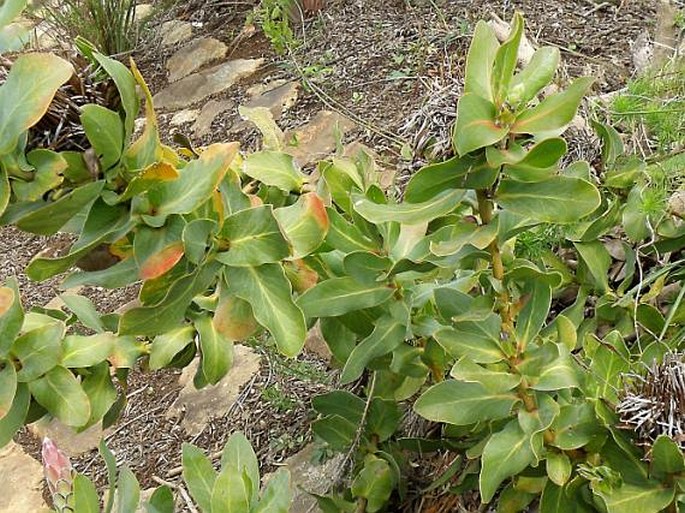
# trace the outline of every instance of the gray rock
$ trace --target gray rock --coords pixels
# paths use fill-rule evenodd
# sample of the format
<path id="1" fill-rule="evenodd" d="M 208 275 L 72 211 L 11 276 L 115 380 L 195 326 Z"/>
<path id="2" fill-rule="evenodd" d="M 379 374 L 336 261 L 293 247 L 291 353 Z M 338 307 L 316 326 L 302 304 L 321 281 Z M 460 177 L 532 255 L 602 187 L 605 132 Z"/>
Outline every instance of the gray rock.
<path id="1" fill-rule="evenodd" d="M 184 108 L 199 102 L 212 95 L 225 91 L 241 79 L 251 75 L 262 65 L 264 59 L 240 59 L 223 63 L 209 69 L 192 74 L 172 84 L 154 96 L 154 103 L 157 108 L 163 110 L 172 110 Z"/>
<path id="2" fill-rule="evenodd" d="M 0 513 L 17 513 L 21 512 L 42 513 L 48 513 L 52 510 L 45 504 L 42 495 L 42 489 L 43 471 L 40 463 L 25 453 L 20 446 L 11 441 L 8 445 L 0 450 L 0 491 Z"/>
<path id="3" fill-rule="evenodd" d="M 320 513 L 319 509 L 315 499 L 308 493 L 325 494 L 334 483 L 344 457 L 342 453 L 320 464 L 312 462 L 315 448 L 314 444 L 310 444 L 296 454 L 287 459 L 284 463 L 285 468 L 291 472 L 291 482 L 293 490 L 293 502 L 289 513 Z"/>
<path id="4" fill-rule="evenodd" d="M 211 419 L 223 416 L 230 408 L 238 397 L 240 388 L 251 380 L 259 371 L 259 355 L 247 347 L 240 345 L 235 345 L 234 359 L 233 366 L 228 373 L 220 382 L 213 386 L 208 386 L 198 391 L 193 384 L 193 379 L 199 364 L 199 358 L 195 359 L 191 364 L 184 369 L 178 381 L 183 387 L 179 395 L 166 413 L 167 418 L 179 417 L 185 411 L 181 425 L 187 434 L 196 435 L 200 433 Z"/>
<path id="5" fill-rule="evenodd" d="M 72 428 L 55 419 L 51 419 L 43 418 L 29 425 L 29 429 L 36 437 L 41 439 L 47 436 L 69 457 L 75 457 L 96 448 L 104 434 L 100 423 L 95 425 L 82 432 L 78 433 Z"/>
<path id="6" fill-rule="evenodd" d="M 295 141 L 295 145 L 286 148 L 285 152 L 293 156 L 301 167 L 308 164 L 326 157 L 335 149 L 336 141 L 336 127 L 342 133 L 354 127 L 354 123 L 338 113 L 324 110 L 319 112 L 310 121 L 300 128 L 286 132 L 285 141 Z"/>
<path id="7" fill-rule="evenodd" d="M 163 23 L 160 28 L 160 32 L 162 36 L 162 42 L 163 46 L 171 46 L 186 41 L 192 37 L 192 25 L 188 22 L 177 20 L 172 20 Z"/>
<path id="8" fill-rule="evenodd" d="M 250 108 L 261 107 L 268 108 L 272 113 L 274 120 L 278 121 L 282 117 L 283 113 L 293 106 L 298 99 L 299 85 L 295 82 L 288 82 L 272 89 L 268 89 L 247 102 L 245 106 Z"/>
<path id="9" fill-rule="evenodd" d="M 185 109 L 175 113 L 169 123 L 173 126 L 178 126 L 195 121 L 198 116 L 200 112 L 198 109 Z"/>
<path id="10" fill-rule="evenodd" d="M 223 43 L 213 38 L 206 37 L 197 39 L 178 50 L 173 56 L 168 59 L 166 66 L 169 72 L 169 82 L 174 82 L 189 75 L 203 66 L 208 63 L 225 57 L 228 47 Z"/>
<path id="11" fill-rule="evenodd" d="M 137 22 L 141 22 L 150 17 L 154 10 L 154 5 L 147 3 L 143 3 L 135 6 L 135 19 Z"/>
<path id="12" fill-rule="evenodd" d="M 234 107 L 234 102 L 230 100 L 219 101 L 217 100 L 211 100 L 203 106 L 197 119 L 192 128 L 197 137 L 203 137 L 210 132 L 212 123 L 217 116 L 226 111 Z"/>

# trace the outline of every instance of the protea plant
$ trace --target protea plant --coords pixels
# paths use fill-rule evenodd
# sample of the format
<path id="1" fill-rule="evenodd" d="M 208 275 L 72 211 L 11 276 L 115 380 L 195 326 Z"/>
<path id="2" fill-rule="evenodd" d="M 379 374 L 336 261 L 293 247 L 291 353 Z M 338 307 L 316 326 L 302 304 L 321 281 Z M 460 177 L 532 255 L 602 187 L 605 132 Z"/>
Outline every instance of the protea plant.
<path id="1" fill-rule="evenodd" d="M 74 472 L 70 460 L 56 445 L 53 441 L 45 437 L 42 444 L 42 449 L 41 453 L 45 477 L 50 493 L 55 511 L 59 513 L 73 512 L 72 496 Z"/>

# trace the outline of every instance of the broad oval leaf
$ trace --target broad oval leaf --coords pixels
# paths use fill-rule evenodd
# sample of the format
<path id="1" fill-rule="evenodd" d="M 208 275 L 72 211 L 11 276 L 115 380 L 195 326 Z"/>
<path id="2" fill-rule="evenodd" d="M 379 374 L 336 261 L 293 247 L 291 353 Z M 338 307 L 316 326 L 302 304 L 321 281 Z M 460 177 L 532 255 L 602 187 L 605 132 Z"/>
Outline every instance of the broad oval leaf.
<path id="1" fill-rule="evenodd" d="M 116 342 L 116 337 L 110 333 L 102 333 L 90 336 L 74 335 L 68 335 L 64 340 L 62 344 L 62 354 L 61 365 L 68 368 L 78 368 L 94 366 L 106 360 L 113 350 Z"/>
<path id="2" fill-rule="evenodd" d="M 253 502 L 257 499 L 260 483 L 259 467 L 257 458 L 253 449 L 250 443 L 243 433 L 237 432 L 230 436 L 223 449 L 221 456 L 221 468 L 231 466 L 237 469 L 240 473 L 244 473 L 249 479 L 253 493 L 251 499 Z"/>
<path id="3" fill-rule="evenodd" d="M 530 438 L 519 426 L 517 421 L 512 421 L 502 430 L 493 434 L 485 446 L 481 460 L 482 466 L 479 481 L 482 501 L 486 503 L 492 499 L 501 483 L 509 477 L 518 474 L 532 463 L 535 457 L 531 447 Z"/>
<path id="4" fill-rule="evenodd" d="M 557 176 L 547 180 L 535 183 L 526 183 L 508 179 L 503 179 L 497 190 L 496 199 L 501 206 L 514 213 L 544 222 L 565 224 L 577 222 L 581 218 L 593 212 L 600 204 L 600 195 L 597 189 L 590 183 L 582 179 L 561 176 Z"/>
<path id="5" fill-rule="evenodd" d="M 243 171 L 246 175 L 267 185 L 276 187 L 284 191 L 299 191 L 305 183 L 306 178 L 296 166 L 294 159 L 291 155 L 284 153 L 265 150 L 250 154 L 245 160 L 243 164 Z"/>
<path id="6" fill-rule="evenodd" d="M 212 511 L 212 493 L 217 477 L 217 473 L 214 469 L 212 463 L 202 451 L 193 445 L 188 443 L 184 443 L 182 449 L 182 472 L 184 481 L 188 487 L 190 494 L 202 511 Z"/>
<path id="7" fill-rule="evenodd" d="M 100 161 L 101 168 L 104 172 L 109 169 L 119 162 L 121 156 L 124 143 L 124 128 L 119 114 L 100 105 L 92 104 L 82 106 L 80 119 L 87 137 L 91 145 Z"/>
<path id="8" fill-rule="evenodd" d="M 91 408 L 90 417 L 86 426 L 94 425 L 103 419 L 113 406 L 117 399 L 117 391 L 113 385 L 110 373 L 110 367 L 108 363 L 104 362 L 89 369 L 90 374 L 84 378 L 82 385 L 84 391 L 88 397 Z"/>
<path id="9" fill-rule="evenodd" d="M 379 305 L 391 298 L 395 290 L 382 284 L 361 283 L 350 277 L 342 277 L 329 279 L 319 283 L 299 297 L 297 303 L 307 317 L 336 317 L 346 313 Z"/>
<path id="10" fill-rule="evenodd" d="M 428 201 L 420 203 L 380 204 L 374 202 L 361 195 L 353 195 L 353 202 L 356 211 L 367 220 L 375 224 L 394 221 L 405 224 L 421 224 L 445 215 L 455 209 L 465 194 L 463 190 L 451 190 L 442 193 Z"/>
<path id="11" fill-rule="evenodd" d="M 514 405 L 520 401 L 516 394 L 508 390 L 494 390 L 484 387 L 481 383 L 473 382 L 463 382 L 451 379 L 437 384 L 430 388 L 415 402 L 414 409 L 419 415 L 429 420 L 457 425 L 469 425 L 481 421 L 495 420 L 509 416 Z"/>
<path id="12" fill-rule="evenodd" d="M 289 513 L 292 500 L 292 494 L 290 480 L 290 474 L 288 470 L 281 468 L 276 473 L 271 476 L 266 485 L 259 502 L 253 511 L 255 513 Z"/>
<path id="13" fill-rule="evenodd" d="M 73 68 L 68 62 L 52 54 L 33 53 L 19 56 L 13 64 L 5 82 L 0 88 L 0 105 L 4 106 L 0 111 L 0 155 L 6 154 L 12 151 L 22 133 L 39 121 L 47 110 L 58 88 L 72 76 Z"/>
<path id="14" fill-rule="evenodd" d="M 316 193 L 312 192 L 301 195 L 295 204 L 286 207 L 275 209 L 273 213 L 285 235 L 292 245 L 293 257 L 298 258 L 308 255 L 322 243 L 326 236 L 330 224 L 324 203 Z"/>
<path id="15" fill-rule="evenodd" d="M 210 316 L 203 316 L 196 320 L 194 324 L 199 336 L 199 343 L 201 351 L 201 357 L 200 368 L 205 381 L 213 385 L 219 382 L 227 373 L 233 362 L 233 345 L 232 341 L 225 339 L 215 328 Z"/>
<path id="16" fill-rule="evenodd" d="M 211 497 L 211 513 L 249 513 L 251 509 L 252 486 L 248 477 L 242 470 L 232 465 L 229 465 L 222 468 L 214 484 Z"/>
<path id="17" fill-rule="evenodd" d="M 18 382 L 17 379 L 17 374 L 14 365 L 10 362 L 6 361 L 0 363 L 3 368 L 0 369 L 0 420 L 7 415 L 11 408 L 16 394 Z"/>
<path id="18" fill-rule="evenodd" d="M 37 402 L 66 425 L 74 427 L 85 426 L 89 421 L 91 409 L 88 397 L 75 377 L 69 370 L 61 366 L 56 366 L 42 377 L 29 383 L 30 390 Z"/>
<path id="19" fill-rule="evenodd" d="M 511 128 L 511 132 L 517 134 L 529 134 L 543 137 L 548 134 L 560 134 L 574 118 L 581 100 L 595 80 L 589 77 L 577 78 L 565 91 L 556 93 L 544 99 L 537 106 L 523 111 L 517 118 Z"/>
<path id="20" fill-rule="evenodd" d="M 229 295 L 221 296 L 213 317 L 213 323 L 216 330 L 224 339 L 231 341 L 242 341 L 246 339 L 255 332 L 258 326 L 257 322 L 254 317 L 250 303 L 235 296 Z"/>
<path id="21" fill-rule="evenodd" d="M 16 278 L 10 278 L 3 287 L 0 287 L 0 357 L 4 356 L 8 353 L 21 329 L 24 321 L 24 312 L 21 302 L 20 295 Z"/>
<path id="22" fill-rule="evenodd" d="M 554 76 L 560 60 L 560 52 L 558 48 L 549 46 L 537 49 L 527 66 L 520 72 L 514 76 L 508 95 L 508 101 L 513 105 L 525 105 L 535 97 L 543 88 L 549 84 Z"/>
<path id="23" fill-rule="evenodd" d="M 476 25 L 467 56 L 465 76 L 464 92 L 476 94 L 489 101 L 493 102 L 492 83 L 491 79 L 493 66 L 499 45 L 494 32 L 490 25 L 484 21 L 480 20 Z"/>
<path id="24" fill-rule="evenodd" d="M 235 295 L 249 303 L 258 322 L 268 330 L 274 338 L 279 349 L 285 356 L 294 356 L 299 353 L 304 344 L 306 333 L 305 319 L 301 309 L 292 301 L 291 286 L 281 266 L 277 264 L 266 264 L 258 267 L 248 267 L 242 268 L 226 267 L 224 271 L 229 288 Z"/>
<path id="25" fill-rule="evenodd" d="M 148 258 L 139 265 L 139 275 L 142 280 L 149 280 L 157 278 L 163 275 L 173 268 L 181 259 L 184 254 L 184 246 L 181 240 L 170 244 Z"/>
<path id="26" fill-rule="evenodd" d="M 94 484 L 84 475 L 78 474 L 74 477 L 73 484 L 73 504 L 74 510 L 84 513 L 100 513 L 100 500 Z"/>
<path id="27" fill-rule="evenodd" d="M 458 155 L 463 156 L 478 149 L 497 143 L 507 135 L 508 131 L 506 127 L 498 125 L 495 105 L 491 102 L 474 93 L 468 93 L 459 98 L 457 109 L 457 119 L 454 127 L 453 138 L 453 144 Z"/>
<path id="28" fill-rule="evenodd" d="M 154 338 L 151 346 L 149 364 L 151 370 L 157 370 L 169 364 L 177 353 L 194 341 L 195 330 L 192 326 L 187 325 L 172 330 Z"/>
<path id="29" fill-rule="evenodd" d="M 453 328 L 442 328 L 434 334 L 435 340 L 451 355 L 458 358 L 467 356 L 477 363 L 494 363 L 507 358 L 500 345 L 500 336 L 501 320 L 498 315 L 492 313 L 484 319 L 476 321 L 466 321 L 455 323 Z"/>
<path id="30" fill-rule="evenodd" d="M 15 340 L 11 351 L 21 364 L 21 368 L 17 373 L 19 382 L 30 382 L 54 368 L 60 361 L 62 349 L 60 343 L 65 330 L 64 324 L 60 322 L 54 322 L 29 331 Z"/>

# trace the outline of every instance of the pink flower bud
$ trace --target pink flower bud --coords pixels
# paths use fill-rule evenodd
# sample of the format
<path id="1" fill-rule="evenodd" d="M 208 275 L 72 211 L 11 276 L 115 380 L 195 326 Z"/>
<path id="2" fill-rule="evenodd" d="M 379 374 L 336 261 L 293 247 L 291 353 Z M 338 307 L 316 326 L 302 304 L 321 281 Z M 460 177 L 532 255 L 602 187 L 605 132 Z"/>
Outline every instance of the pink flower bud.
<path id="1" fill-rule="evenodd" d="M 49 438 L 45 437 L 42 444 L 42 449 L 41 453 L 44 470 L 44 474 L 55 506 L 59 510 L 60 506 L 66 504 L 72 491 L 73 470 L 69 459 Z"/>

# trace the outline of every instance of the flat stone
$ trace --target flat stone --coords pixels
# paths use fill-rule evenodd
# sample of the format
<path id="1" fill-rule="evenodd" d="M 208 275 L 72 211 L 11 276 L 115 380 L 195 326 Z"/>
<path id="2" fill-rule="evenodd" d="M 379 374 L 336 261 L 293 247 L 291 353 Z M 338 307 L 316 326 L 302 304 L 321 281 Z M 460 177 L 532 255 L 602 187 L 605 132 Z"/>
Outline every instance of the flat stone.
<path id="1" fill-rule="evenodd" d="M 33 435 L 40 439 L 47 437 L 54 441 L 57 446 L 69 457 L 75 457 L 97 448 L 100 441 L 104 435 L 101 424 L 94 425 L 82 432 L 78 433 L 72 428 L 55 419 L 51 419 L 43 418 L 29 425 L 29 429 Z"/>
<path id="2" fill-rule="evenodd" d="M 219 40 L 209 37 L 203 37 L 196 40 L 181 48 L 171 57 L 167 60 L 166 67 L 169 72 L 169 82 L 174 82 L 192 73 L 208 63 L 222 58 L 225 56 L 228 49 L 226 45 Z"/>
<path id="3" fill-rule="evenodd" d="M 263 83 L 258 83 L 251 86 L 247 88 L 246 93 L 250 98 L 254 98 L 283 85 L 288 81 L 284 79 L 277 79 L 269 82 Z"/>
<path id="4" fill-rule="evenodd" d="M 252 379 L 259 371 L 259 355 L 244 345 L 235 345 L 234 359 L 233 366 L 225 377 L 218 384 L 207 386 L 200 390 L 196 389 L 193 384 L 193 378 L 199 366 L 199 358 L 195 359 L 191 364 L 184 369 L 178 381 L 183 387 L 179 395 L 166 413 L 167 418 L 179 417 L 185 411 L 181 425 L 187 434 L 196 435 L 200 433 L 211 419 L 220 417 L 226 414 L 237 398 L 241 387 Z"/>
<path id="5" fill-rule="evenodd" d="M 311 493 L 318 494 L 325 494 L 336 479 L 339 468 L 344 458 L 344 454 L 339 454 L 321 464 L 312 463 L 315 449 L 314 444 L 310 444 L 299 452 L 285 460 L 284 465 L 291 473 L 291 483 L 293 495 L 293 500 L 290 513 L 316 513 L 321 511 Z"/>
<path id="6" fill-rule="evenodd" d="M 315 354 L 328 362 L 330 362 L 333 356 L 324 338 L 320 328 L 320 324 L 318 322 L 308 331 L 305 341 L 304 348 Z"/>
<path id="7" fill-rule="evenodd" d="M 43 469 L 40 463 L 25 453 L 21 447 L 11 440 L 4 448 L 0 449 L 0 490 L 0 513 L 17 513 L 21 512 L 42 513 L 48 513 L 52 511 L 45 503 L 42 496 L 43 482 Z"/>
<path id="8" fill-rule="evenodd" d="M 190 75 L 168 86 L 154 97 L 154 104 L 158 109 L 169 110 L 185 108 L 199 102 L 212 95 L 225 91 L 241 79 L 251 75 L 262 65 L 264 59 L 239 59 L 220 64 L 216 66 Z"/>
<path id="9" fill-rule="evenodd" d="M 295 82 L 287 82 L 287 83 L 266 91 L 247 102 L 245 106 L 250 108 L 261 107 L 268 108 L 272 113 L 274 120 L 278 121 L 282 117 L 283 113 L 292 107 L 298 99 L 299 84 Z"/>
<path id="10" fill-rule="evenodd" d="M 308 164 L 326 157 L 335 149 L 336 141 L 336 125 L 342 133 L 354 127 L 354 123 L 338 113 L 324 110 L 319 112 L 307 123 L 303 126 L 285 133 L 285 141 L 295 141 L 293 146 L 287 147 L 284 151 L 294 157 L 301 167 Z"/>
<path id="11" fill-rule="evenodd" d="M 162 35 L 162 46 L 171 46 L 186 41 L 192 37 L 192 27 L 191 23 L 179 20 L 173 20 L 162 23 L 160 27 L 160 32 Z"/>
<path id="12" fill-rule="evenodd" d="M 672 194 L 668 201 L 668 205 L 670 210 L 675 214 L 682 218 L 685 217 L 685 190 L 679 190 Z"/>
<path id="13" fill-rule="evenodd" d="M 195 135 L 200 138 L 205 136 L 210 132 L 212 123 L 217 116 L 226 111 L 234 107 L 234 102 L 230 100 L 225 100 L 221 101 L 215 100 L 209 100 L 202 108 L 192 128 Z"/>
<path id="14" fill-rule="evenodd" d="M 135 6 L 135 19 L 137 22 L 141 22 L 150 17 L 153 12 L 154 8 L 153 4 L 146 3 L 142 3 L 144 4 L 139 4 Z"/>
<path id="15" fill-rule="evenodd" d="M 173 126 L 178 126 L 182 125 L 186 123 L 194 122 L 197 118 L 200 112 L 200 109 L 186 109 L 175 113 L 169 123 Z"/>

